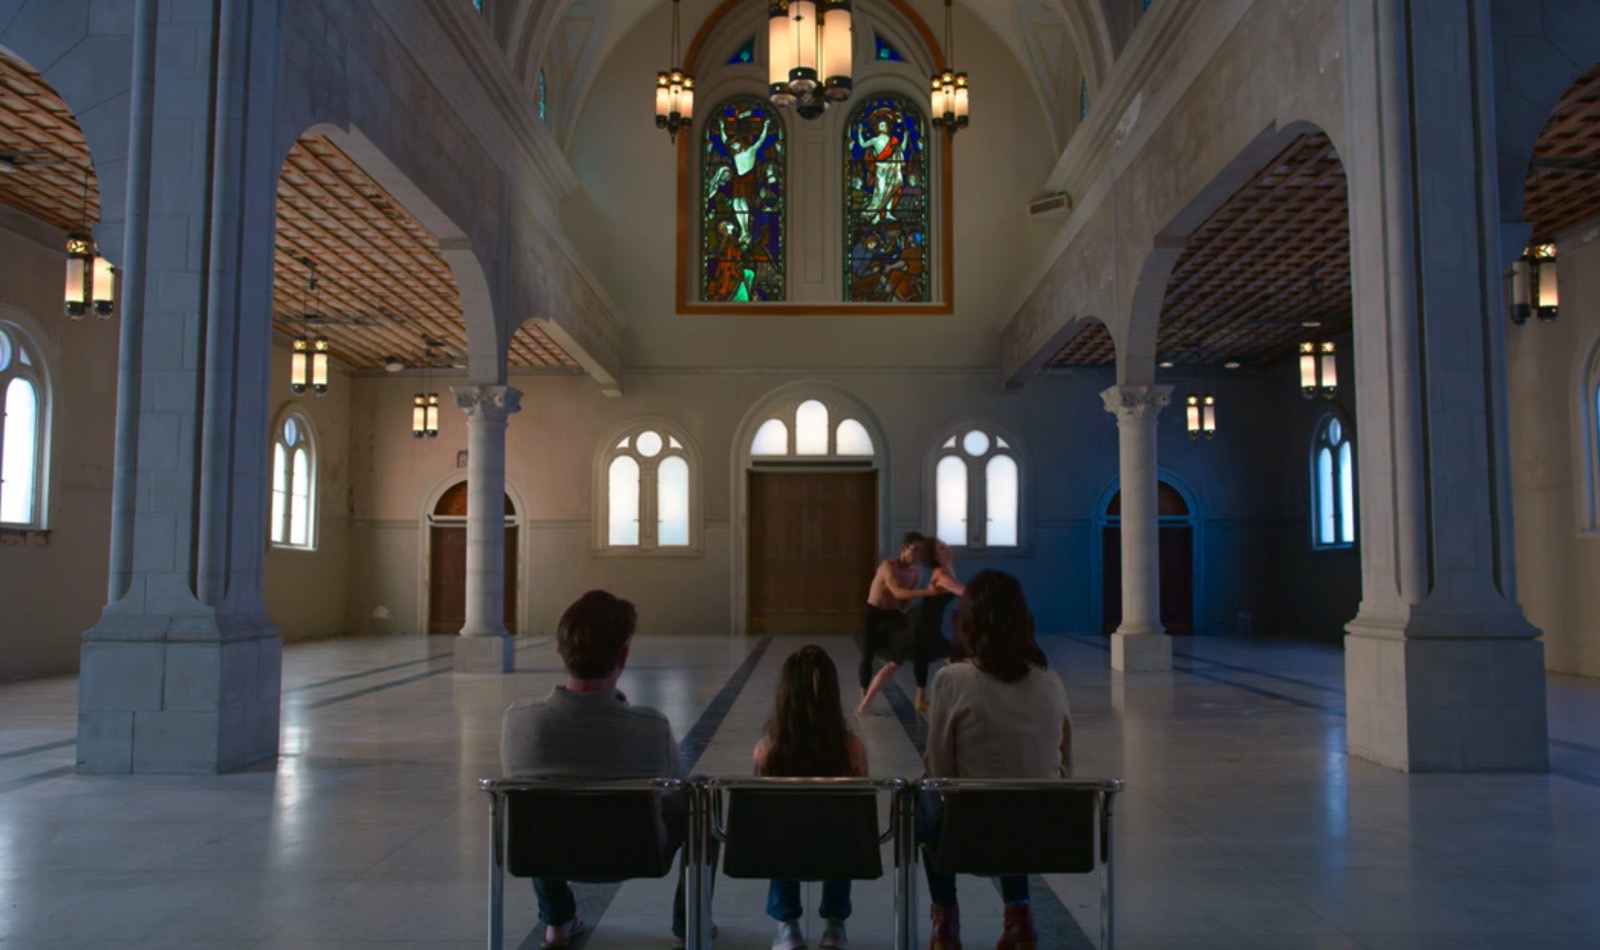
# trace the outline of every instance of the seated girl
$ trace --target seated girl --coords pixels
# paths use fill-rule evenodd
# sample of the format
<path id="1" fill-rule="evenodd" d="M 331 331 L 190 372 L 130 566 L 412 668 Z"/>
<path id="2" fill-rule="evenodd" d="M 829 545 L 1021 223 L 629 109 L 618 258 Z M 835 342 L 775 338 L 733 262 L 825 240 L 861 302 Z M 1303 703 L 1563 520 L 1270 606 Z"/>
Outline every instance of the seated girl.
<path id="1" fill-rule="evenodd" d="M 807 645 L 786 659 L 778 686 L 774 711 L 752 756 L 756 776 L 789 777 L 864 777 L 869 769 L 864 744 L 847 728 L 842 709 L 838 674 L 832 659 L 819 646 Z M 766 912 L 780 924 L 772 943 L 773 950 L 803 950 L 807 945 L 799 924 L 803 912 L 798 881 L 771 880 Z M 824 881 L 820 912 L 826 924 L 818 946 L 824 950 L 845 950 L 848 946 L 845 923 L 851 912 L 851 880 Z"/>

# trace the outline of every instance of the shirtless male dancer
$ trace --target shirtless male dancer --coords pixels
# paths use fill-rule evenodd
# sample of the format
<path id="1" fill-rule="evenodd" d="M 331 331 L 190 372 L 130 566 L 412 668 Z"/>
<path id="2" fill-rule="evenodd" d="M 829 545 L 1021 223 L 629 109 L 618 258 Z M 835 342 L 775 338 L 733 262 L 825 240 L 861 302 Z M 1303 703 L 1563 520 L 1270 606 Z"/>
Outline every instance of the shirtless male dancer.
<path id="1" fill-rule="evenodd" d="M 861 699 L 855 711 L 862 714 L 871 698 L 899 665 L 909 657 L 914 646 L 907 613 L 912 599 L 931 596 L 939 592 L 935 587 L 915 588 L 919 575 L 919 566 L 927 557 L 928 539 L 919 532 L 909 532 L 904 536 L 898 556 L 881 562 L 872 579 L 865 608 L 861 660 L 858 670 Z M 887 664 L 874 679 L 873 657 L 881 653 Z"/>

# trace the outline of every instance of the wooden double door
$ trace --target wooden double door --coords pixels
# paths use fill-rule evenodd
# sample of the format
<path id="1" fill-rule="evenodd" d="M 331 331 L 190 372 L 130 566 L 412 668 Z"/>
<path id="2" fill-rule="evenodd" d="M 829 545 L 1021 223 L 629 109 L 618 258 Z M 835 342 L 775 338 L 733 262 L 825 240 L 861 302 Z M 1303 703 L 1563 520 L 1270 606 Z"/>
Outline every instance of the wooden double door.
<path id="1" fill-rule="evenodd" d="M 1165 481 L 1159 481 L 1157 494 L 1159 545 L 1160 620 L 1167 633 L 1185 635 L 1194 633 L 1194 535 L 1193 516 L 1186 501 L 1176 489 Z M 1103 578 L 1102 633 L 1114 633 L 1122 619 L 1120 496 L 1119 491 L 1108 503 L 1102 535 L 1102 566 Z"/>
<path id="2" fill-rule="evenodd" d="M 859 630 L 862 609 L 877 559 L 877 472 L 753 472 L 749 473 L 749 629 L 752 633 L 853 634 Z"/>
<path id="3" fill-rule="evenodd" d="M 467 487 L 464 481 L 445 491 L 432 512 L 435 520 L 429 529 L 429 569 L 428 628 L 429 633 L 458 634 L 465 622 L 466 578 L 466 542 Z M 504 572 L 504 623 L 508 632 L 516 633 L 516 596 L 518 569 L 518 530 L 515 523 L 507 523 L 505 531 Z M 508 494 L 504 501 L 504 512 L 509 522 L 515 515 L 515 506 Z"/>

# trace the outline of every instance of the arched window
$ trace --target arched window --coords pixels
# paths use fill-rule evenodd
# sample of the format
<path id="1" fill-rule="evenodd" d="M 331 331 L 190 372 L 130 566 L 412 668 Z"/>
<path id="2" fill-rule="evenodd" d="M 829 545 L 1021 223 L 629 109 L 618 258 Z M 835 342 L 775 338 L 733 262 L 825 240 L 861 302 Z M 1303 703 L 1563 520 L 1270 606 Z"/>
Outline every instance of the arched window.
<path id="1" fill-rule="evenodd" d="M 780 301 L 785 299 L 786 219 L 785 143 L 783 122 L 769 102 L 752 96 L 734 96 L 711 111 L 704 125 L 701 171 L 702 244 L 701 300 L 729 302 Z"/>
<path id="2" fill-rule="evenodd" d="M 11 324 L 0 324 L 0 525 L 15 528 L 42 528 L 44 519 L 44 491 L 46 466 L 47 405 L 48 394 L 39 356 L 26 336 Z"/>
<path id="3" fill-rule="evenodd" d="M 938 538 L 953 547 L 1015 548 L 1021 544 L 1021 473 L 1016 451 L 1006 438 L 983 426 L 967 426 L 948 436 L 934 457 L 934 522 Z"/>
<path id="4" fill-rule="evenodd" d="M 790 456 L 870 458 L 877 453 L 869 430 L 858 420 L 847 416 L 831 426 L 830 421 L 834 413 L 819 399 L 806 399 L 777 417 L 767 419 L 758 428 L 751 444 L 751 456 L 758 458 L 766 458 Z"/>
<path id="5" fill-rule="evenodd" d="M 316 458 L 311 426 L 298 412 L 285 416 L 274 437 L 270 537 L 273 543 L 281 546 L 310 549 L 315 547 L 315 492 Z"/>
<path id="6" fill-rule="evenodd" d="M 1312 500 L 1313 544 L 1317 547 L 1341 547 L 1353 544 L 1355 540 L 1355 516 L 1354 471 L 1351 439 L 1339 419 L 1328 415 L 1319 425 L 1312 452 L 1313 490 Z"/>
<path id="7" fill-rule="evenodd" d="M 844 215 L 844 300 L 851 302 L 922 302 L 931 300 L 929 207 L 931 154 L 927 147 L 926 123 L 921 111 L 906 98 L 882 93 L 866 97 L 852 112 L 845 126 Z"/>
<path id="8" fill-rule="evenodd" d="M 697 507 L 695 500 L 694 463 L 683 440 L 660 424 L 648 423 L 636 427 L 615 441 L 603 454 L 601 470 L 606 485 L 598 496 L 605 499 L 605 513 L 599 520 L 603 529 L 598 538 L 601 549 L 644 551 L 692 550 L 698 544 Z"/>

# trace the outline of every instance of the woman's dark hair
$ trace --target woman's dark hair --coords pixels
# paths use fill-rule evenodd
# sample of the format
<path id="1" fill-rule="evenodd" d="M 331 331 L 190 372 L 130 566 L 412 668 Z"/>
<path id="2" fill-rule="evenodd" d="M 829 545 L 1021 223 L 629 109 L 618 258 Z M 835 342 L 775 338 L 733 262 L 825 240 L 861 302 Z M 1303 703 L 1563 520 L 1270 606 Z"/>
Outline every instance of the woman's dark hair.
<path id="1" fill-rule="evenodd" d="M 773 713 L 764 730 L 771 746 L 764 767 L 764 775 L 780 777 L 848 777 L 852 773 L 848 738 L 850 734 L 843 715 L 837 670 L 830 656 L 818 646 L 806 645 L 786 659 L 780 676 Z"/>
<path id="2" fill-rule="evenodd" d="M 1010 574 L 995 570 L 984 570 L 975 575 L 965 586 L 965 593 L 951 622 L 957 637 L 950 660 L 970 660 L 981 670 L 1007 683 L 1019 682 L 1032 668 L 1046 668 L 1047 659 L 1035 641 L 1034 620 L 1019 582 Z"/>

